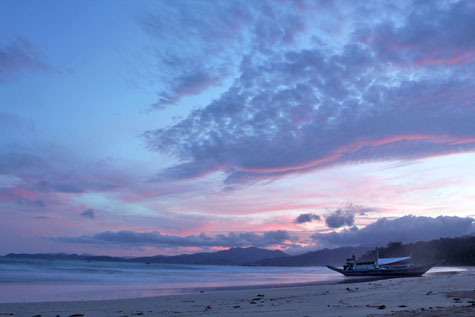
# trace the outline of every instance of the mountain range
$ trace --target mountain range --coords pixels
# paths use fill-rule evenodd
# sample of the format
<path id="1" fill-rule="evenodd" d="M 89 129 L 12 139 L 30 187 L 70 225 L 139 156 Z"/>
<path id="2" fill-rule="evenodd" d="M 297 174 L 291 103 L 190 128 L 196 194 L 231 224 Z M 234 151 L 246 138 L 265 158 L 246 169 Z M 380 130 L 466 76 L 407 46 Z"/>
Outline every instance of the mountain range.
<path id="1" fill-rule="evenodd" d="M 131 262 L 154 263 L 182 264 L 227 265 L 276 266 L 309 266 L 330 264 L 335 265 L 341 264 L 351 253 L 362 254 L 370 250 L 370 247 L 344 247 L 333 249 L 326 249 L 308 252 L 303 254 L 292 256 L 285 253 L 279 250 L 270 250 L 253 247 L 241 248 L 237 247 L 215 252 L 188 254 L 169 256 L 160 255 L 148 257 L 139 257 L 131 258 L 104 256 L 84 255 L 60 253 L 50 254 L 21 254 L 11 253 L 6 255 L 5 258 L 39 259 L 58 260 L 108 261 L 111 262 Z"/>
<path id="2" fill-rule="evenodd" d="M 445 238 L 429 241 L 404 244 L 397 242 L 392 242 L 383 248 L 375 248 L 367 246 L 345 247 L 312 251 L 297 255 L 289 255 L 279 250 L 270 250 L 253 247 L 242 248 L 238 247 L 215 252 L 187 254 L 172 256 L 156 255 L 158 256 L 128 258 L 120 257 L 85 255 L 59 253 L 53 254 L 17 254 L 13 253 L 7 254 L 4 258 L 34 259 L 65 260 L 102 261 L 156 263 L 181 264 L 218 265 L 284 266 L 305 266 L 342 265 L 346 258 L 354 254 L 362 260 L 373 260 L 377 253 L 382 257 L 406 256 L 412 254 L 415 262 L 423 263 L 444 260 L 446 265 L 475 265 L 475 236 L 470 236 L 455 238 Z"/>
<path id="3" fill-rule="evenodd" d="M 270 250 L 253 247 L 247 248 L 232 248 L 225 250 L 215 252 L 205 253 L 186 254 L 173 256 L 168 256 L 160 255 L 148 257 L 140 257 L 130 258 L 106 256 L 82 255 L 75 254 L 57 253 L 24 254 L 11 253 L 4 256 L 6 258 L 37 259 L 58 260 L 72 260 L 95 261 L 124 262 L 162 263 L 177 264 L 195 264 L 218 265 L 241 265 L 266 259 L 280 258 L 290 256 L 279 250 Z"/>

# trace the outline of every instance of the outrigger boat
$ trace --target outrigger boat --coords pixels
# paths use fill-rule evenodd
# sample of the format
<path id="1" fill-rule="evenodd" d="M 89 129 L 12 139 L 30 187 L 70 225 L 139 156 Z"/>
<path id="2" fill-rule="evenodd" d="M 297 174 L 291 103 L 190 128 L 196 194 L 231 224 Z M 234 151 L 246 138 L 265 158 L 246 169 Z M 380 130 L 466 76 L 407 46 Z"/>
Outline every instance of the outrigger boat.
<path id="1" fill-rule="evenodd" d="M 422 266 L 416 266 L 411 263 L 411 256 L 407 257 L 389 258 L 381 258 L 377 257 L 376 261 L 361 262 L 356 260 L 354 254 L 353 257 L 347 259 L 345 264 L 342 269 L 333 266 L 327 265 L 328 268 L 347 276 L 383 276 L 406 277 L 421 276 L 434 266 L 441 262 L 437 262 Z"/>

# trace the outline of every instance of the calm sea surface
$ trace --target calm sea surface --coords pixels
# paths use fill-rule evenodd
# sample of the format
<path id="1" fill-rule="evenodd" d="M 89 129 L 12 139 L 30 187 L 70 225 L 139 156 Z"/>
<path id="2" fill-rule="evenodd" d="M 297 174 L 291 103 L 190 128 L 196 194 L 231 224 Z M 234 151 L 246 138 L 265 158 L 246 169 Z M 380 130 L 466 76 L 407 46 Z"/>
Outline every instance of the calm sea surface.
<path id="1" fill-rule="evenodd" d="M 208 291 L 243 289 L 249 289 L 259 286 L 274 287 L 278 285 L 337 283 L 348 281 L 345 277 L 324 267 L 300 267 L 296 268 L 276 267 L 260 267 L 160 264 L 101 262 L 72 261 L 58 260 L 25 260 L 0 258 L 0 303 L 15 302 L 118 299 Z M 448 270 L 443 268 L 431 269 L 431 272 L 442 272 Z"/>

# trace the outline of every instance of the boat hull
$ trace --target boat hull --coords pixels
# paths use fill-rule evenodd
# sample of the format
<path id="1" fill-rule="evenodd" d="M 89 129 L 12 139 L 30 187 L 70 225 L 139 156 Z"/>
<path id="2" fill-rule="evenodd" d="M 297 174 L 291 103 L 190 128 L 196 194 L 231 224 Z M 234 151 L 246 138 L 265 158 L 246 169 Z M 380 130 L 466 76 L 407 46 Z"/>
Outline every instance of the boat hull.
<path id="1" fill-rule="evenodd" d="M 327 265 L 328 268 L 335 271 L 340 273 L 346 276 L 380 276 L 403 277 L 414 277 L 421 276 L 434 266 L 440 263 L 439 262 L 423 266 L 408 268 L 410 269 L 383 269 L 361 270 L 345 270 L 337 268 L 333 266 Z"/>

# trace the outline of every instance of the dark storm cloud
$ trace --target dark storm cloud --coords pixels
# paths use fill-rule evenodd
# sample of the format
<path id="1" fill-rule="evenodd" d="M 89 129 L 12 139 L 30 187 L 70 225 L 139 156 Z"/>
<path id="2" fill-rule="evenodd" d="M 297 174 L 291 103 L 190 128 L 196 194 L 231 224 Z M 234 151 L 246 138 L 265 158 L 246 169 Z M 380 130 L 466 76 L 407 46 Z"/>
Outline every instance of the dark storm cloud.
<path id="1" fill-rule="evenodd" d="M 14 41 L 7 43 L 0 44 L 0 84 L 1 84 L 10 80 L 17 76 L 18 74 L 30 71 L 45 70 L 51 70 L 50 66 L 41 61 L 38 52 L 33 45 L 24 39 L 19 38 Z"/>
<path id="2" fill-rule="evenodd" d="M 296 218 L 294 222 L 300 224 L 315 221 L 320 221 L 321 219 L 322 218 L 318 215 L 310 213 L 305 213 L 307 214 L 301 214 Z"/>
<path id="3" fill-rule="evenodd" d="M 205 234 L 185 236 L 165 235 L 155 231 L 146 233 L 139 233 L 131 231 L 124 231 L 112 232 L 108 231 L 89 236 L 51 238 L 54 240 L 67 243 L 89 244 L 114 245 L 125 247 L 129 246 L 138 247 L 150 246 L 157 247 L 237 247 L 252 246 L 263 247 L 281 244 L 288 240 L 294 240 L 287 231 L 279 230 L 274 231 L 269 231 L 259 234 L 252 232 L 248 232 L 221 234 L 214 236 L 208 236 Z"/>
<path id="4" fill-rule="evenodd" d="M 349 162 L 363 162 L 383 160 L 402 160 L 475 150 L 474 108 L 475 102 L 474 62 L 468 63 L 456 56 L 473 56 L 474 38 L 459 34 L 463 29 L 470 28 L 475 20 L 475 10 L 468 10 L 466 3 L 416 7 L 413 12 L 387 33 L 376 25 L 368 24 L 351 34 L 352 40 L 338 52 L 320 47 L 302 50 L 293 50 L 289 47 L 263 50 L 256 54 L 244 56 L 239 67 L 240 76 L 222 96 L 203 108 L 195 110 L 182 120 L 172 126 L 148 131 L 144 134 L 150 149 L 160 151 L 179 159 L 181 163 L 164 170 L 157 175 L 157 179 L 181 179 L 194 178 L 219 170 L 227 174 L 224 183 L 230 185 L 254 182 Z M 435 58 L 435 47 L 451 37 L 452 49 L 441 48 L 442 55 L 446 56 L 445 68 L 427 67 L 424 63 Z M 392 43 L 402 47 L 399 53 L 388 50 Z M 270 32 L 263 41 L 274 42 Z M 431 43 L 434 50 L 427 50 L 423 43 Z M 408 60 L 413 68 L 407 69 Z"/>
<path id="5" fill-rule="evenodd" d="M 373 223 L 361 229 L 354 227 L 338 232 L 333 232 L 324 234 L 320 233 L 315 234 L 311 237 L 321 245 L 330 246 L 357 245 L 361 244 L 384 245 L 391 241 L 411 242 L 420 241 L 424 241 L 446 237 L 450 237 L 461 236 L 473 233 L 475 229 L 474 219 L 469 217 L 465 218 L 459 217 L 440 216 L 436 218 L 427 217 L 406 216 L 392 220 L 384 218 L 380 219 Z"/>
<path id="6" fill-rule="evenodd" d="M 83 217 L 91 219 L 95 218 L 95 213 L 93 209 L 92 208 L 88 208 L 90 209 L 87 209 L 81 212 L 80 215 Z"/>
<path id="7" fill-rule="evenodd" d="M 353 210 L 349 209 L 338 209 L 330 214 L 330 215 L 325 216 L 325 221 L 326 225 L 330 228 L 339 228 L 345 226 L 351 226 L 354 224 L 355 218 L 355 214 Z"/>
<path id="8" fill-rule="evenodd" d="M 334 211 L 329 214 L 325 215 L 325 222 L 328 228 L 339 228 L 345 226 L 353 226 L 355 221 L 355 215 L 358 214 L 363 215 L 367 212 L 376 211 L 377 209 L 362 206 L 351 203 L 347 203 L 345 206 Z"/>

